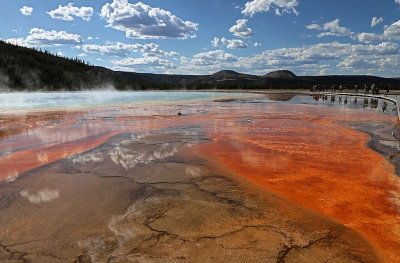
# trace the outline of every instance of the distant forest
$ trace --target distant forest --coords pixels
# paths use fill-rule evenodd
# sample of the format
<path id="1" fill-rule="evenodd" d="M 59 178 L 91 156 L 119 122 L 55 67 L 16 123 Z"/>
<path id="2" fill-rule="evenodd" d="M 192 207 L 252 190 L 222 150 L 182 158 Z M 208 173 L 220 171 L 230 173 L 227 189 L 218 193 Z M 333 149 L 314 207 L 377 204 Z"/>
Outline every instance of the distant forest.
<path id="1" fill-rule="evenodd" d="M 391 89 L 400 89 L 400 79 L 394 78 L 383 78 L 371 76 L 297 76 L 289 71 L 277 71 L 261 76 L 248 75 L 226 70 L 218 72 L 212 75 L 175 75 L 140 73 L 115 71 L 102 67 L 94 66 L 78 58 L 68 58 L 53 54 L 46 50 L 17 46 L 0 40 L 0 91 L 72 91 L 102 89 L 112 88 L 119 90 L 177 90 L 181 89 L 192 90 L 217 89 L 250 89 L 254 90 L 265 89 L 308 89 L 315 84 L 346 84 L 351 87 L 357 84 L 361 87 L 365 84 L 375 83 L 383 87 L 389 85 Z"/>
<path id="2" fill-rule="evenodd" d="M 55 54 L 51 54 L 46 50 L 35 49 L 17 46 L 1 41 L 0 44 L 0 88 L 18 91 L 27 90 L 46 90 L 50 91 L 67 90 L 75 91 L 85 88 L 92 89 L 107 83 L 113 83 L 113 79 L 104 74 L 101 68 L 92 66 L 77 58 L 72 59 L 61 57 Z"/>

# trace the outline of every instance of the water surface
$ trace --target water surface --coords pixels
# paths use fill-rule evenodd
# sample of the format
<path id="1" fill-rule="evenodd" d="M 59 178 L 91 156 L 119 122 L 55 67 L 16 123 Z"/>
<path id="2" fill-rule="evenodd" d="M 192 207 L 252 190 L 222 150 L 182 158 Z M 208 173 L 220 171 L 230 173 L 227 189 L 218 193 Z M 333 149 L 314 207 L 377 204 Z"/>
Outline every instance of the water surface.
<path id="1" fill-rule="evenodd" d="M 244 97 L 240 94 L 193 93 L 176 96 L 169 92 L 147 93 L 152 98 L 137 98 L 137 93 L 120 104 L 124 98 L 103 95 L 90 107 L 75 108 L 76 93 L 57 95 L 62 109 L 52 102 L 45 107 L 25 100 L 21 109 L 33 108 L 37 110 L 18 112 L 15 108 L 0 114 L 0 196 L 1 200 L 0 245 L 11 251 L 30 251 L 19 255 L 19 259 L 34 259 L 44 262 L 91 260 L 105 262 L 109 259 L 158 262 L 166 261 L 193 262 L 214 258 L 215 262 L 238 261 L 245 259 L 294 262 L 301 257 L 310 261 L 353 262 L 378 262 L 378 258 L 388 262 L 398 262 L 400 247 L 398 233 L 400 185 L 393 163 L 399 151 L 395 134 L 396 116 L 394 104 L 385 101 L 350 97 L 314 97 L 290 94 L 274 94 Z M 79 105 L 87 105 L 88 94 L 80 94 Z M 39 101 L 50 97 L 39 95 Z M 54 245 L 44 244 L 50 239 Z M 180 100 L 187 95 L 190 100 Z M 69 234 L 60 233 L 65 229 Z"/>
<path id="2" fill-rule="evenodd" d="M 217 92 L 186 92 L 178 91 L 160 92 L 156 91 L 132 92 L 104 91 L 92 91 L 90 92 L 71 92 L 23 93 L 0 93 L 0 110 L 22 110 L 45 109 L 69 109 L 90 107 L 119 105 L 148 102 L 161 101 L 172 101 L 208 98 L 233 97 L 242 96 L 245 94 Z"/>

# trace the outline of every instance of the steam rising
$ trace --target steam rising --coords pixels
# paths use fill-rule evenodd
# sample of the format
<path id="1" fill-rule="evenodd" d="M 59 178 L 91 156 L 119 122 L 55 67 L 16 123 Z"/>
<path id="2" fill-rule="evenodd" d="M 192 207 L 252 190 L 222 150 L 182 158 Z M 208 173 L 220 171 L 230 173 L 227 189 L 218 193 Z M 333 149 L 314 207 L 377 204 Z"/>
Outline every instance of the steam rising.
<path id="1" fill-rule="evenodd" d="M 22 93 L 0 93 L 0 106 L 0 110 L 24 110 L 47 109 L 68 109 L 93 107 L 102 106 L 112 106 L 125 105 L 134 103 L 160 101 L 171 101 L 191 99 L 211 98 L 215 98 L 228 96 L 233 97 L 241 96 L 241 94 L 224 93 L 202 92 L 122 92 L 115 91 L 112 86 L 108 86 L 106 90 L 96 91 L 68 92 L 62 92 L 54 93 L 48 92 Z M 7 81 L 0 73 L 0 92 L 1 92 L 1 85 Z"/>

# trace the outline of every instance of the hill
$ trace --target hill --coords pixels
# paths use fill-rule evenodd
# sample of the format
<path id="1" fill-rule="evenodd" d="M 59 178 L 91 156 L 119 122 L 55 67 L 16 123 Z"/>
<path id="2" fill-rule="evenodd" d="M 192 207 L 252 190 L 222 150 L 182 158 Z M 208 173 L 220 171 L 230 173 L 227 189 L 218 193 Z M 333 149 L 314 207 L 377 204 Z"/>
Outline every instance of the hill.
<path id="1" fill-rule="evenodd" d="M 156 89 L 160 90 L 173 89 L 267 89 L 271 88 L 280 89 L 293 89 L 300 88 L 307 89 L 316 83 L 333 84 L 353 84 L 375 83 L 379 85 L 389 85 L 393 88 L 400 89 L 400 78 L 385 78 L 370 76 L 298 76 L 287 70 L 279 70 L 260 76 L 240 73 L 230 70 L 223 70 L 211 75 L 177 75 L 142 73 L 115 71 L 102 67 L 93 66 L 77 58 L 72 59 L 51 54 L 47 51 L 39 50 L 13 45 L 0 40 L 0 91 L 60 91 L 64 90 L 73 91 L 81 90 L 114 88 L 118 90 L 145 90 Z"/>
<path id="2" fill-rule="evenodd" d="M 272 72 L 271 72 L 263 76 L 266 78 L 284 79 L 295 79 L 298 77 L 295 74 L 290 71 L 286 70 L 280 70 Z"/>

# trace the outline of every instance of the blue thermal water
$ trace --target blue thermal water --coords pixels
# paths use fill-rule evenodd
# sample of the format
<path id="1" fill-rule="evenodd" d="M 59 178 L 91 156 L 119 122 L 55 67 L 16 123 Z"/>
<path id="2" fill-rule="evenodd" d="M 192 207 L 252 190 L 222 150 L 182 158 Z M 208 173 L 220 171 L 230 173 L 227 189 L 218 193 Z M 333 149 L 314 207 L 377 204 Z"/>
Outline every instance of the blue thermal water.
<path id="1" fill-rule="evenodd" d="M 165 92 L 166 91 L 132 92 L 104 91 L 94 91 L 92 92 L 72 92 L 50 93 L 0 93 L 0 110 L 20 110 L 43 109 L 66 109 L 88 107 L 108 106 L 119 105 L 142 102 L 163 101 L 169 101 L 206 98 L 236 97 L 245 95 L 242 93 L 204 92 L 183 92 L 179 91 Z"/>

